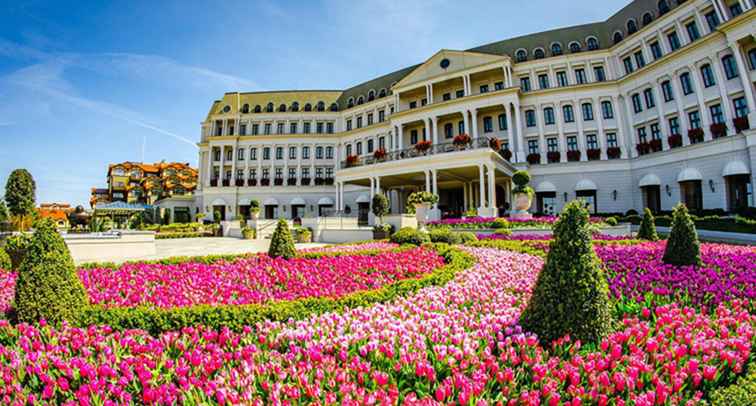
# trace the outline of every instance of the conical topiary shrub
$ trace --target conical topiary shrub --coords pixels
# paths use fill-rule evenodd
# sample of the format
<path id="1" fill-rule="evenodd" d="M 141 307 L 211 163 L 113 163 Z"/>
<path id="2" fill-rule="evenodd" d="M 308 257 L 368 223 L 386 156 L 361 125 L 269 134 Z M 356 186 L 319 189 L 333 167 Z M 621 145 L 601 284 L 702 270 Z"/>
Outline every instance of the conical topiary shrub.
<path id="1" fill-rule="evenodd" d="M 75 321 L 88 302 L 87 294 L 83 285 L 77 275 L 75 267 L 66 244 L 56 230 L 51 220 L 41 220 L 36 225 L 36 230 L 30 240 L 23 260 L 19 267 L 15 291 L 14 307 L 19 322 L 33 323 L 43 319 L 51 323 L 57 323 L 64 320 Z"/>
<path id="2" fill-rule="evenodd" d="M 572 338 L 587 342 L 597 342 L 609 333 L 611 324 L 609 294 L 608 284 L 598 258 L 593 250 L 588 212 L 580 201 L 572 201 L 566 205 L 559 219 L 554 226 L 554 236 L 545 265 L 538 278 L 530 302 L 521 317 L 521 323 L 524 329 L 537 334 L 542 344 L 548 345 L 554 340 L 569 334 Z"/>
<path id="3" fill-rule="evenodd" d="M 296 251 L 293 239 L 287 223 L 284 219 L 280 219 L 274 232 L 271 238 L 271 241 L 268 253 L 270 257 L 275 257 L 273 258 L 282 257 L 288 259 L 292 258 L 296 256 Z"/>
<path id="4" fill-rule="evenodd" d="M 688 212 L 687 208 L 684 204 L 680 203 L 674 207 L 671 229 L 663 258 L 663 263 L 680 266 L 687 265 L 701 265 L 700 246 L 695 226 Z"/>
<path id="5" fill-rule="evenodd" d="M 638 239 L 653 241 L 657 241 L 659 239 L 658 235 L 656 231 L 655 223 L 655 219 L 650 209 L 645 207 L 644 213 L 637 236 Z"/>

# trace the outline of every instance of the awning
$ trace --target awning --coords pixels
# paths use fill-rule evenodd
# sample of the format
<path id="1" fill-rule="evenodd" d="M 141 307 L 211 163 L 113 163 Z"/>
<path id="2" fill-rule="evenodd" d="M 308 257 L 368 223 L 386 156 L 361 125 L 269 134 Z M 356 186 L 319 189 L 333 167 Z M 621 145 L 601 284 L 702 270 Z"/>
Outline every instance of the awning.
<path id="1" fill-rule="evenodd" d="M 211 206 L 227 206 L 227 204 L 224 199 L 220 198 L 216 198 L 212 203 Z"/>
<path id="2" fill-rule="evenodd" d="M 298 197 L 291 199 L 290 205 L 306 205 L 306 201 L 299 197 Z"/>
<path id="3" fill-rule="evenodd" d="M 332 199 L 328 197 L 323 197 L 318 201 L 318 205 L 334 205 L 334 203 Z"/>
<path id="4" fill-rule="evenodd" d="M 355 202 L 358 203 L 370 203 L 370 199 L 368 194 L 361 194 L 356 200 Z"/>
<path id="5" fill-rule="evenodd" d="M 741 161 L 731 161 L 724 167 L 722 176 L 746 175 L 751 173 L 747 165 Z"/>
<path id="6" fill-rule="evenodd" d="M 270 198 L 266 198 L 263 202 L 263 206 L 278 206 L 279 204 L 277 200 L 275 198 L 269 197 Z"/>
<path id="7" fill-rule="evenodd" d="M 240 198 L 238 202 L 239 206 L 249 206 L 251 202 L 251 199 L 249 198 Z"/>
<path id="8" fill-rule="evenodd" d="M 597 190 L 597 188 L 594 182 L 590 180 L 586 179 L 583 179 L 578 182 L 575 187 L 575 191 L 582 191 Z"/>
<path id="9" fill-rule="evenodd" d="M 702 176 L 700 172 L 693 168 L 686 168 L 678 174 L 677 181 L 680 182 L 702 180 Z"/>
<path id="10" fill-rule="evenodd" d="M 554 184 L 550 182 L 546 181 L 543 181 L 538 184 L 535 189 L 536 192 L 556 192 L 557 190 Z"/>
<path id="11" fill-rule="evenodd" d="M 659 177 L 657 175 L 653 174 L 646 174 L 639 182 L 639 187 L 654 186 L 659 186 L 661 185 L 661 181 Z"/>

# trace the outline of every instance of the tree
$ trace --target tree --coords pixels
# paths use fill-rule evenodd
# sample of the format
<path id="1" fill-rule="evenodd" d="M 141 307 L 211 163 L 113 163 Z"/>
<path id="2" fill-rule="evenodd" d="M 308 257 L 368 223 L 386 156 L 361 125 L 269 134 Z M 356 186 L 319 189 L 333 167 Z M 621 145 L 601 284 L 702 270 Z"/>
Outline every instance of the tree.
<path id="1" fill-rule="evenodd" d="M 532 297 L 521 318 L 521 324 L 528 331 L 536 333 L 543 344 L 548 345 L 554 340 L 569 334 L 573 339 L 594 343 L 598 342 L 610 332 L 611 322 L 608 284 L 598 258 L 593 249 L 588 210 L 583 208 L 581 201 L 572 201 L 566 205 L 561 216 L 554 226 L 554 236 L 545 265 L 537 280 Z"/>
<path id="2" fill-rule="evenodd" d="M 32 176 L 26 169 L 16 169 L 10 175 L 6 183 L 5 196 L 5 200 L 8 206 L 11 216 L 31 216 L 35 209 L 35 192 L 36 186 Z"/>
<path id="3" fill-rule="evenodd" d="M 691 265 L 701 265 L 700 246 L 695 225 L 688 212 L 687 208 L 682 202 L 674 207 L 671 229 L 663 258 L 664 263 L 678 266 Z"/>
<path id="4" fill-rule="evenodd" d="M 7 207 L 4 201 L 0 200 L 0 223 L 5 222 L 9 220 L 9 212 Z"/>
<path id="5" fill-rule="evenodd" d="M 384 195 L 379 193 L 374 195 L 372 201 L 371 206 L 372 212 L 375 216 L 379 218 L 379 222 L 383 223 L 382 222 L 382 217 L 388 214 L 390 210 L 388 198 Z"/>
<path id="6" fill-rule="evenodd" d="M 650 209 L 645 207 L 644 213 L 637 236 L 638 239 L 653 241 L 657 241 L 659 238 L 655 226 L 655 219 Z"/>
<path id="7" fill-rule="evenodd" d="M 296 256 L 296 251 L 292 235 L 289 229 L 287 222 L 283 219 L 279 219 L 277 226 L 272 236 L 268 254 L 272 258 L 282 257 L 286 259 L 290 259 Z"/>
<path id="8" fill-rule="evenodd" d="M 23 260 L 19 268 L 15 291 L 15 310 L 19 322 L 35 323 L 42 319 L 52 323 L 57 323 L 64 320 L 75 321 L 88 302 L 86 290 L 76 274 L 76 268 L 65 243 L 50 219 L 38 221 L 35 231 L 30 240 Z"/>

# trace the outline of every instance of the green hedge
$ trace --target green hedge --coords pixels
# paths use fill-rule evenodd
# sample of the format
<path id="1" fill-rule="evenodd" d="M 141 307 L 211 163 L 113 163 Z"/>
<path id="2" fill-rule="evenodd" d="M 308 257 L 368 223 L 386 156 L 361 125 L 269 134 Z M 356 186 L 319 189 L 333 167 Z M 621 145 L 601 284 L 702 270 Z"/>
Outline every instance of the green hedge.
<path id="1" fill-rule="evenodd" d="M 748 373 L 738 378 L 736 382 L 730 385 L 717 388 L 708 395 L 712 406 L 756 405 L 756 360 L 751 360 L 747 366 Z"/>
<path id="2" fill-rule="evenodd" d="M 741 216 L 729 217 L 721 217 L 712 215 L 701 217 L 694 215 L 690 215 L 697 229 L 705 230 L 756 234 L 756 220 L 749 219 Z M 662 227 L 670 227 L 672 222 L 672 216 L 665 215 L 655 217 L 655 225 Z M 622 222 L 629 222 L 635 225 L 639 225 L 642 219 L 640 215 L 632 215 L 621 218 Z"/>
<path id="3" fill-rule="evenodd" d="M 542 257 L 546 258 L 546 251 L 531 246 L 528 241 L 514 240 L 492 240 L 480 240 L 466 244 L 467 246 L 474 247 L 491 248 L 516 252 L 526 254 Z M 549 241 L 541 241 L 545 243 Z"/>
<path id="4" fill-rule="evenodd" d="M 472 256 L 445 244 L 428 245 L 444 257 L 446 265 L 419 278 L 401 280 L 374 290 L 357 292 L 338 298 L 308 298 L 290 301 L 282 301 L 265 304 L 233 305 L 223 305 L 217 306 L 203 305 L 166 309 L 143 307 L 124 308 L 120 307 L 108 308 L 101 306 L 89 306 L 77 322 L 78 326 L 101 325 L 108 325 L 118 330 L 133 329 L 143 329 L 154 335 L 167 331 L 177 330 L 188 326 L 203 325 L 213 328 L 227 327 L 235 331 L 241 331 L 243 327 L 267 320 L 284 321 L 291 319 L 301 319 L 317 314 L 386 302 L 417 291 L 425 287 L 442 285 L 452 280 L 457 273 L 472 266 L 475 260 Z"/>
<path id="5" fill-rule="evenodd" d="M 196 238 L 208 237 L 212 237 L 215 235 L 211 232 L 204 231 L 202 232 L 160 232 L 155 234 L 155 240 L 168 239 Z"/>

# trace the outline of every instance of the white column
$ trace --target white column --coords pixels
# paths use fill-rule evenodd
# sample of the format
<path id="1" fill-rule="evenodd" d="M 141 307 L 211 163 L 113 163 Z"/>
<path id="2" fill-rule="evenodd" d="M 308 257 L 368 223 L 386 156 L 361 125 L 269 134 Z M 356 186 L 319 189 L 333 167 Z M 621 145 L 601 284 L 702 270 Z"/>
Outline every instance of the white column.
<path id="1" fill-rule="evenodd" d="M 471 87 L 470 75 L 468 74 L 466 74 L 465 76 L 464 74 L 465 92 L 465 96 L 467 96 L 471 95 L 472 92 Z"/>
<path id="2" fill-rule="evenodd" d="M 369 192 L 370 201 L 371 203 L 374 196 L 375 190 L 375 179 L 371 177 L 370 180 L 370 194 Z"/>
<path id="3" fill-rule="evenodd" d="M 713 6 L 714 9 L 720 22 L 725 22 L 726 20 L 726 16 L 724 13 L 720 0 L 712 0 Z"/>
<path id="4" fill-rule="evenodd" d="M 540 159 L 540 163 L 543 164 L 547 162 L 546 153 L 547 149 L 545 139 L 544 127 L 543 123 L 544 123 L 542 111 L 540 106 L 538 106 L 536 112 L 542 117 L 538 117 L 536 121 L 538 126 L 539 132 L 539 146 L 541 150 Z"/>
<path id="5" fill-rule="evenodd" d="M 218 186 L 221 187 L 223 186 L 223 181 L 225 178 L 225 146 L 221 144 L 220 149 L 221 152 L 220 157 L 220 166 L 219 175 Z"/>
<path id="6" fill-rule="evenodd" d="M 495 180 L 495 169 L 493 165 L 489 163 L 488 168 L 488 207 L 492 209 L 496 209 L 497 205 L 496 199 Z"/>
<path id="7" fill-rule="evenodd" d="M 521 119 L 520 114 L 520 108 L 519 101 L 515 101 L 513 104 L 514 108 L 514 117 L 516 125 L 518 142 L 517 142 L 519 150 L 518 153 L 518 158 L 516 162 L 525 162 L 524 137 Z"/>
<path id="8" fill-rule="evenodd" d="M 425 191 L 428 192 L 432 192 L 431 187 L 430 172 L 431 171 L 427 170 L 424 172 L 425 176 Z"/>
<path id="9" fill-rule="evenodd" d="M 733 121 L 734 115 L 732 105 L 729 98 L 727 90 L 726 76 L 723 70 L 721 63 L 715 59 L 711 64 L 714 68 L 715 79 L 716 79 L 720 95 L 723 112 L 725 116 L 724 121 L 726 127 L 728 127 L 728 132 L 731 135 L 735 133 Z M 729 131 L 730 128 L 733 131 Z"/>
<path id="10" fill-rule="evenodd" d="M 708 141 L 712 139 L 712 136 L 710 128 L 711 122 L 709 117 L 709 113 L 703 95 L 704 88 L 699 84 L 700 76 L 698 69 L 695 65 L 689 65 L 691 82 L 697 99 L 700 116 L 703 123 L 702 128 L 704 132 L 704 141 Z"/>
<path id="11" fill-rule="evenodd" d="M 438 144 L 439 142 L 439 134 L 438 121 L 437 117 L 434 116 L 430 118 L 431 122 L 432 136 L 432 141 L 434 146 Z"/>
<path id="12" fill-rule="evenodd" d="M 397 140 L 398 146 L 398 150 L 402 150 L 403 148 L 403 125 L 401 124 L 400 123 L 397 127 L 397 135 L 398 139 Z"/>
<path id="13" fill-rule="evenodd" d="M 471 122 L 472 138 L 476 140 L 479 138 L 478 129 L 478 123 L 477 110 L 478 109 L 474 108 L 471 111 Z"/>
<path id="14" fill-rule="evenodd" d="M 478 200 L 480 208 L 485 208 L 485 204 L 486 200 L 485 195 L 485 169 L 483 164 L 478 164 L 479 174 L 479 200 Z"/>
<path id="15" fill-rule="evenodd" d="M 213 160 L 213 149 L 212 145 L 208 145 L 207 160 L 207 169 L 206 186 L 209 187 L 212 176 Z"/>
<path id="16" fill-rule="evenodd" d="M 555 108 L 555 112 L 557 123 L 560 158 L 559 162 L 566 162 L 566 143 L 564 130 L 563 119 L 563 106 L 558 104 Z"/>
<path id="17" fill-rule="evenodd" d="M 685 146 L 689 145 L 690 143 L 688 135 L 688 124 L 686 115 L 684 111 L 684 107 L 682 101 L 685 96 L 683 94 L 681 85 L 679 81 L 679 77 L 674 73 L 670 80 L 672 84 L 675 95 L 675 103 L 678 115 L 678 122 L 680 126 L 680 134 L 682 138 L 682 145 Z"/>
<path id="18" fill-rule="evenodd" d="M 620 158 L 629 158 L 629 151 L 627 151 L 627 145 L 625 139 L 628 126 L 625 126 L 623 122 L 624 121 L 622 115 L 621 104 L 627 104 L 623 102 L 621 103 L 618 97 L 612 95 L 612 102 L 616 112 L 616 118 L 618 126 L 617 140 L 620 151 Z"/>
<path id="19" fill-rule="evenodd" d="M 579 161 L 586 161 L 587 159 L 584 125 L 584 114 L 582 104 L 583 104 L 579 99 L 576 107 L 580 111 L 576 113 L 577 117 L 578 141 L 578 149 L 580 152 L 580 157 Z M 595 110 L 594 113 L 595 116 Z"/>
<path id="20" fill-rule="evenodd" d="M 662 95 L 659 89 L 658 83 L 655 83 L 652 87 L 653 96 L 656 102 L 656 108 L 658 116 L 658 123 L 661 133 L 662 150 L 666 150 L 669 149 L 668 136 L 664 135 L 670 133 L 664 130 L 666 126 L 664 117 L 663 108 L 662 108 L 665 103 Z"/>
<path id="21" fill-rule="evenodd" d="M 437 170 L 433 169 L 430 170 L 430 171 L 432 179 L 432 193 L 436 195 L 437 196 L 439 195 L 438 191 L 437 176 Z M 438 209 L 438 203 L 436 203 L 432 206 L 434 210 Z"/>
<path id="22" fill-rule="evenodd" d="M 600 99 L 595 98 L 591 100 L 593 105 L 597 106 L 597 110 L 595 115 L 597 122 L 597 137 L 598 147 L 600 151 L 600 160 L 607 160 L 606 147 L 605 132 L 603 120 L 603 110 Z"/>
<path id="23" fill-rule="evenodd" d="M 470 129 L 470 124 L 468 116 L 468 111 L 466 110 L 462 110 L 464 126 L 465 133 L 470 134 L 468 135 L 472 136 L 471 127 Z"/>
<path id="24" fill-rule="evenodd" d="M 744 56 L 739 45 L 735 42 L 731 42 L 729 46 L 732 51 L 736 61 L 738 68 L 740 80 L 743 85 L 747 100 L 749 111 L 756 111 L 756 99 L 754 96 L 754 91 L 749 71 L 746 67 L 746 63 L 744 59 Z"/>
<path id="25" fill-rule="evenodd" d="M 463 210 L 468 210 L 468 184 L 469 183 L 465 182 L 463 184 Z"/>
<path id="26" fill-rule="evenodd" d="M 381 190 L 380 177 L 375 177 L 375 186 L 376 194 L 381 194 Z"/>
<path id="27" fill-rule="evenodd" d="M 433 132 L 433 128 L 432 121 L 430 117 L 429 117 L 425 119 L 424 120 L 425 129 L 426 135 L 426 139 L 432 142 L 435 147 L 435 135 Z"/>

